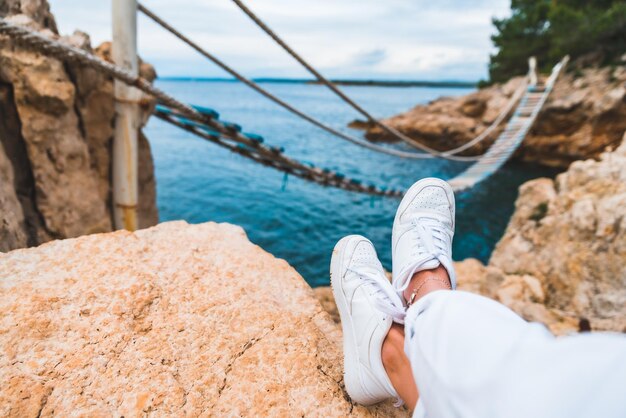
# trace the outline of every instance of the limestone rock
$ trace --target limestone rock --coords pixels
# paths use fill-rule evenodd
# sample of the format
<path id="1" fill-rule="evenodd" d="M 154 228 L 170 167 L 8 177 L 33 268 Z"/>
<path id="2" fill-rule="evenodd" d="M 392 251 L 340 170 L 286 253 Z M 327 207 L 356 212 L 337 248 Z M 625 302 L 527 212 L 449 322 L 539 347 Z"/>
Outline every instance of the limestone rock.
<path id="1" fill-rule="evenodd" d="M 488 266 L 483 265 L 479 260 L 470 258 L 462 261 L 456 262 L 454 264 L 457 277 L 457 289 L 479 294 L 496 299 L 496 290 L 506 278 L 501 270 Z"/>
<path id="2" fill-rule="evenodd" d="M 515 156 L 519 159 L 554 167 L 567 168 L 571 162 L 582 159 L 598 157 L 606 148 L 618 146 L 626 127 L 626 69 L 622 67 L 615 68 L 588 68 L 574 74 L 567 73 L 561 74 L 539 117 Z M 462 145 L 478 135 L 492 123 L 513 94 L 521 79 L 515 78 L 505 84 L 492 86 L 456 99 L 449 98 L 436 100 L 426 105 L 421 105 L 387 120 L 389 124 L 404 133 L 438 150 L 446 150 Z M 366 138 L 376 141 L 395 139 L 378 127 L 367 126 Z M 470 148 L 466 153 L 472 155 L 483 153 L 502 129 L 495 131 L 490 138 Z"/>
<path id="3" fill-rule="evenodd" d="M 313 289 L 315 295 L 318 301 L 322 307 L 330 316 L 335 323 L 340 324 L 340 318 L 338 310 L 331 287 L 329 286 L 321 286 Z"/>
<path id="4" fill-rule="evenodd" d="M 626 330 L 626 140 L 616 152 L 602 154 L 598 160 L 587 160 L 573 163 L 568 171 L 558 176 L 556 180 L 540 179 L 528 182 L 521 187 L 514 214 L 503 237 L 492 254 L 490 265 L 499 268 L 506 274 L 531 275 L 537 278 L 546 292 L 545 303 L 548 307 L 568 312 L 572 315 L 589 320 L 593 329 Z"/>
<path id="5" fill-rule="evenodd" d="M 97 177 L 99 197 L 104 200 L 108 199 L 110 192 L 111 140 L 113 133 L 115 112 L 113 90 L 113 84 L 109 78 L 92 68 L 70 65 L 68 69 L 76 87 L 76 108 L 84 126 L 83 131 L 89 151 L 91 165 Z M 67 43 L 93 53 L 88 35 L 77 31 L 73 35 L 63 38 Z"/>
<path id="6" fill-rule="evenodd" d="M 0 125 L 0 139 L 7 161 L 3 161 L 3 184 L 0 190 L 0 200 L 5 208 L 0 215 L 0 234 L 14 237 L 3 241 L 1 250 L 5 251 L 27 245 L 34 245 L 56 238 L 74 237 L 85 234 L 112 230 L 111 197 L 111 159 L 113 128 L 115 114 L 112 79 L 92 69 L 62 62 L 17 46 L 7 37 L 0 37 L 0 108 L 4 119 Z M 0 14 L 15 23 L 25 25 L 46 35 L 96 54 L 106 59 L 110 54 L 110 44 L 105 44 L 93 51 L 87 34 L 78 31 L 70 36 L 59 37 L 46 0 L 12 0 L 0 3 Z M 139 139 L 139 196 L 138 221 L 141 228 L 158 223 L 154 169 L 149 144 L 141 133 Z M 147 121 L 154 105 L 154 99 L 142 100 L 143 122 Z M 141 63 L 142 75 L 151 80 L 157 75 L 149 64 Z M 21 207 L 8 206 L 16 197 Z M 12 171 L 13 180 L 8 177 Z"/>
<path id="7" fill-rule="evenodd" d="M 49 29 L 58 34 L 56 23 L 54 17 L 50 11 L 50 8 L 47 0 L 3 0 L 0 4 L 0 17 L 19 15 L 29 16 L 39 27 Z"/>
<path id="8" fill-rule="evenodd" d="M 521 78 L 514 78 L 507 84 L 493 86 L 459 98 L 444 97 L 433 101 L 425 105 L 419 105 L 408 111 L 384 121 L 409 136 L 437 149 L 450 149 L 467 142 L 482 132 L 498 115 L 521 82 Z M 391 141 L 395 139 L 380 128 L 373 126 L 368 129 L 366 133 L 367 138 L 374 141 Z M 491 142 L 486 140 L 470 148 L 470 153 L 483 152 Z"/>
<path id="9" fill-rule="evenodd" d="M 20 120 L 16 109 L 11 86 L 0 82 L 0 114 L 3 116 L 0 121 L 0 142 L 7 160 L 6 177 L 3 181 L 2 195 L 1 199 L 8 201 L 12 200 L 11 195 L 15 194 L 20 204 L 19 210 L 6 210 L 0 211 L 0 216 L 3 225 L 19 224 L 22 232 L 25 236 L 25 241 L 21 239 L 17 241 L 7 240 L 3 242 L 3 251 L 7 251 L 17 246 L 34 245 L 38 242 L 42 242 L 52 239 L 44 228 L 42 219 L 36 208 L 35 195 L 35 186 L 31 166 L 21 134 Z M 12 180 L 8 177 L 12 171 Z"/>
<path id="10" fill-rule="evenodd" d="M 138 140 L 138 179 L 139 187 L 138 191 L 139 199 L 137 210 L 138 218 L 138 228 L 143 229 L 157 224 L 159 220 L 159 215 L 156 203 L 156 179 L 153 159 L 149 141 L 144 134 L 140 130 Z"/>
<path id="11" fill-rule="evenodd" d="M 317 302 L 311 289 L 291 266 L 250 243 L 240 227 L 211 223 L 190 226 L 184 222 L 173 222 L 133 233 L 122 231 L 51 242 L 38 247 L 0 254 L 0 410 L 0 415 L 9 417 L 62 416 L 184 416 L 409 416 L 405 409 L 396 409 L 388 403 L 369 409 L 352 405 L 342 387 L 342 358 L 339 330 Z"/>
<path id="12" fill-rule="evenodd" d="M 43 218 L 46 228 L 53 236 L 70 237 L 92 232 L 111 230 L 111 223 L 106 211 L 105 202 L 99 198 L 95 175 L 90 166 L 88 147 L 84 141 L 79 128 L 79 121 L 74 108 L 75 88 L 62 63 L 31 52 L 9 47 L 7 39 L 0 46 L 0 79 L 10 83 L 13 89 L 15 104 L 21 123 L 21 133 L 32 168 L 35 185 L 37 207 Z"/>
<path id="13" fill-rule="evenodd" d="M 2 146 L 0 146 L 0 240 L 0 252 L 9 250 L 13 248 L 23 247 L 27 245 L 27 237 L 25 225 L 24 213 L 14 188 L 14 177 L 13 168 L 8 159 Z"/>

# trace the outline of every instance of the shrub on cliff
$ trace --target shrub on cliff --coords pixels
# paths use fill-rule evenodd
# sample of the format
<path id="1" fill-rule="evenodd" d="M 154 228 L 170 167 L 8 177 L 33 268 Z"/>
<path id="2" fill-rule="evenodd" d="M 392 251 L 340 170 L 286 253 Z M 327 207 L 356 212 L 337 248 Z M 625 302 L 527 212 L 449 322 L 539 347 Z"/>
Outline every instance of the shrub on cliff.
<path id="1" fill-rule="evenodd" d="M 555 64 L 562 56 L 569 54 L 573 59 L 589 54 L 595 54 L 601 64 L 610 64 L 626 50 L 626 1 L 620 0 L 511 0 L 511 16 L 503 19 L 492 19 L 497 32 L 492 38 L 494 45 L 498 48 L 498 52 L 490 57 L 489 72 L 491 82 L 503 82 L 514 76 L 524 74 L 527 70 L 527 60 L 529 56 L 536 56 L 542 66 L 548 68 Z"/>

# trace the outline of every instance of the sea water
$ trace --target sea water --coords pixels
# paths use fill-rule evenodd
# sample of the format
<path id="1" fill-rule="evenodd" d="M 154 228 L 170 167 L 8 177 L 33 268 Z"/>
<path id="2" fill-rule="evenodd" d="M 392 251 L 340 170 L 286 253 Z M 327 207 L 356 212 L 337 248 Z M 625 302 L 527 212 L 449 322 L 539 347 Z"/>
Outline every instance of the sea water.
<path id="1" fill-rule="evenodd" d="M 260 165 L 152 117 L 145 130 L 154 154 L 157 184 L 157 202 L 161 221 L 183 219 L 191 223 L 211 221 L 233 223 L 243 227 L 251 240 L 276 256 L 285 259 L 313 286 L 327 285 L 330 257 L 333 246 L 342 237 L 349 234 L 362 234 L 372 240 L 385 267 L 391 268 L 390 240 L 393 220 L 399 199 L 374 197 L 317 185 Z M 467 167 L 467 163 L 438 160 L 407 160 L 370 151 L 337 138 L 297 118 L 240 83 L 226 81 L 158 80 L 157 86 L 186 102 L 214 108 L 223 120 L 238 122 L 246 132 L 261 134 L 269 145 L 284 146 L 286 154 L 297 159 L 341 172 L 348 176 L 387 187 L 406 188 L 419 179 L 430 175 L 449 179 Z M 453 249 L 454 260 L 474 257 L 486 262 L 506 227 L 514 206 L 518 185 L 531 178 L 554 175 L 554 171 L 518 163 L 509 163 L 495 175 L 468 191 L 456 195 L 457 220 Z M 322 86 L 302 83 L 262 83 L 264 87 L 300 109 L 333 126 L 360 137 L 364 132 L 347 128 L 347 124 L 360 116 Z M 343 88 L 348 94 L 377 117 L 387 117 L 443 96 L 456 96 L 471 93 L 470 89 L 457 88 L 352 86 Z M 394 147 L 408 149 L 404 144 L 398 144 Z"/>

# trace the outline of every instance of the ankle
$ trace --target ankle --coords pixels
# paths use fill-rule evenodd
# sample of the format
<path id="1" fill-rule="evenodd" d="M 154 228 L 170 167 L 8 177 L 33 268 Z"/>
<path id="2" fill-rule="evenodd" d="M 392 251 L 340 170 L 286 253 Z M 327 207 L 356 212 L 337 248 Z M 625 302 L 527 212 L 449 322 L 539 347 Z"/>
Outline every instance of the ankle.
<path id="1" fill-rule="evenodd" d="M 449 276 L 445 268 L 440 265 L 439 267 L 429 270 L 424 270 L 414 274 L 410 281 L 408 286 L 403 293 L 403 296 L 408 305 L 412 305 L 418 300 L 430 293 L 439 290 L 451 290 L 452 287 Z"/>
<path id="2" fill-rule="evenodd" d="M 401 361 L 404 348 L 404 330 L 401 325 L 394 323 L 388 333 L 383 342 L 381 351 L 382 363 L 388 375 L 398 372 L 402 366 Z"/>
<path id="3" fill-rule="evenodd" d="M 404 343 L 405 339 L 404 332 L 404 327 L 398 324 L 393 324 L 383 343 L 381 355 L 384 367 L 391 384 L 396 392 L 410 410 L 414 409 L 419 396 L 417 388 L 410 363 L 404 351 Z"/>

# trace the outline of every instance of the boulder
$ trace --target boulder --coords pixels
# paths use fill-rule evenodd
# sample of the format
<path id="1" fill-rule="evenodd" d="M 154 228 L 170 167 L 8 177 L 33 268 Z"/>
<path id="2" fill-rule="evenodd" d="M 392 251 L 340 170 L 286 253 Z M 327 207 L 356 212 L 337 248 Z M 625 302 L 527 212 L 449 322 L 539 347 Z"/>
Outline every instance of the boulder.
<path id="1" fill-rule="evenodd" d="M 559 175 L 555 181 L 544 179 L 533 180 L 521 186 L 516 208 L 503 237 L 497 245 L 491 257 L 489 264 L 502 270 L 505 274 L 530 275 L 537 278 L 546 294 L 545 301 L 546 306 L 566 312 L 571 316 L 580 318 L 590 323 L 592 329 L 626 331 L 626 215 L 626 135 L 625 141 L 616 151 L 604 153 L 596 160 L 579 161 L 572 164 L 568 171 Z"/>
<path id="2" fill-rule="evenodd" d="M 51 30 L 54 33 L 58 33 L 55 19 L 50 11 L 50 7 L 47 0 L 3 0 L 0 4 L 0 17 L 12 16 L 17 15 L 29 16 L 37 26 Z"/>
<path id="3" fill-rule="evenodd" d="M 435 100 L 425 105 L 419 105 L 408 111 L 388 119 L 384 121 L 409 136 L 437 149 L 445 150 L 456 147 L 471 140 L 489 126 L 496 118 L 520 84 L 523 80 L 519 77 L 513 79 L 506 84 L 492 86 L 458 98 L 444 97 Z M 368 126 L 366 137 L 373 141 L 392 141 L 397 140 L 387 132 L 376 126 Z M 483 152 L 492 141 L 487 140 L 479 143 L 469 149 L 470 154 Z M 496 131 L 496 135 L 501 129 Z"/>
<path id="4" fill-rule="evenodd" d="M 4 38 L 0 46 L 0 80 L 10 84 L 13 92 L 15 108 L 20 119 L 21 133 L 33 173 L 36 205 L 43 219 L 47 233 L 54 237 L 72 237 L 87 233 L 111 230 L 111 220 L 107 213 L 106 203 L 98 194 L 96 177 L 91 166 L 89 150 L 80 129 L 78 116 L 75 110 L 75 100 L 76 90 L 62 62 L 25 50 L 11 47 L 8 39 Z"/>
<path id="5" fill-rule="evenodd" d="M 337 306 L 335 302 L 334 297 L 331 286 L 321 286 L 313 289 L 315 296 L 322 307 L 330 316 L 335 323 L 340 324 L 340 317 Z"/>
<path id="6" fill-rule="evenodd" d="M 550 331 L 557 335 L 562 335 L 581 330 L 581 318 L 573 314 L 548 306 L 546 294 L 547 291 L 539 279 L 531 275 L 507 274 L 500 269 L 490 265 L 486 266 L 476 259 L 468 259 L 454 263 L 457 274 L 458 289 L 482 295 L 498 301 L 511 309 L 528 321 L 541 323 L 547 326 Z"/>
<path id="7" fill-rule="evenodd" d="M 0 211 L 3 215 L 1 220 L 0 229 L 0 251 L 7 251 L 12 248 L 17 248 L 27 246 L 27 238 L 25 225 L 24 214 L 14 187 L 14 177 L 13 168 L 3 149 L 0 148 Z"/>
<path id="8" fill-rule="evenodd" d="M 0 415 L 9 417 L 80 416 L 273 416 L 409 416 L 405 408 L 395 409 L 390 402 L 368 409 L 354 405 L 343 390 L 340 330 L 315 299 L 313 291 L 290 265 L 249 242 L 241 228 L 226 224 L 207 223 L 193 226 L 179 220 L 134 233 L 125 231 L 54 241 L 35 248 L 15 250 L 0 257 Z"/>

